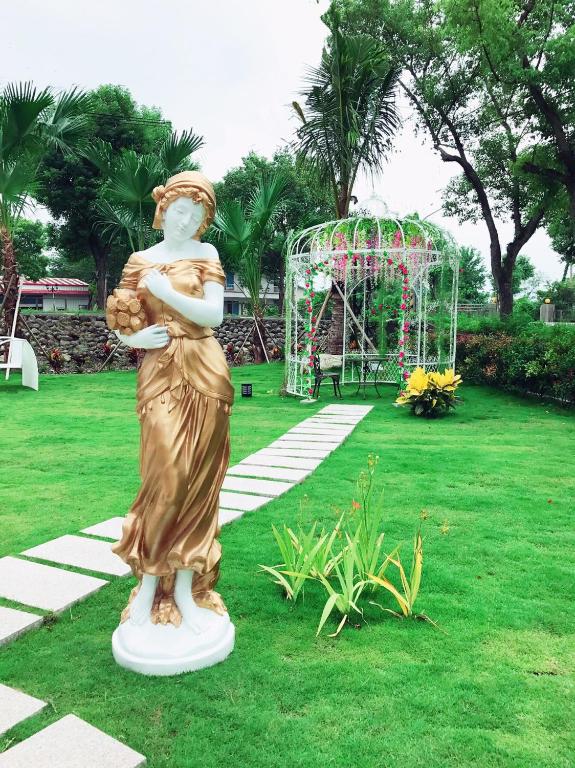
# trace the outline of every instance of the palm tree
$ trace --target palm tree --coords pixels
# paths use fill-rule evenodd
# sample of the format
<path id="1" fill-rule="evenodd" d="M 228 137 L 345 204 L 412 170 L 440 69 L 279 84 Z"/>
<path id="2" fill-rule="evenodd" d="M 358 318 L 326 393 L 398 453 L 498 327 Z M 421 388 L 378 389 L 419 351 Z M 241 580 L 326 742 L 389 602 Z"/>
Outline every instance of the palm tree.
<path id="1" fill-rule="evenodd" d="M 310 69 L 307 76 L 308 87 L 302 93 L 305 99 L 303 108 L 298 102 L 293 102 L 293 107 L 300 121 L 295 147 L 299 157 L 308 161 L 314 166 L 322 180 L 331 187 L 333 195 L 336 218 L 347 218 L 357 172 L 364 170 L 374 173 L 379 172 L 400 123 L 395 101 L 395 91 L 400 71 L 389 59 L 387 52 L 380 43 L 364 35 L 344 35 L 340 30 L 338 13 L 333 6 L 326 15 L 331 34 L 323 51 L 319 67 Z M 330 352 L 337 354 L 342 352 L 343 304 L 338 292 L 332 289 L 332 332 L 328 341 Z"/>
<path id="2" fill-rule="evenodd" d="M 157 240 L 157 234 L 151 227 L 155 206 L 151 195 L 154 187 L 164 184 L 167 177 L 184 170 L 190 170 L 198 166 L 190 162 L 190 156 L 203 145 L 203 138 L 196 135 L 190 130 L 179 134 L 173 133 L 165 139 L 154 154 L 138 154 L 132 150 L 123 150 L 117 154 L 108 142 L 97 140 L 83 150 L 83 155 L 100 170 L 105 180 L 97 206 L 101 217 L 99 228 L 104 238 L 111 243 L 119 238 L 133 251 L 142 250 Z M 97 297 L 98 305 L 103 306 L 107 295 L 106 274 L 104 269 L 98 274 Z"/>
<path id="3" fill-rule="evenodd" d="M 240 202 L 235 201 L 225 204 L 218 209 L 214 223 L 215 230 L 231 263 L 239 272 L 241 282 L 247 293 L 249 307 L 254 319 L 253 342 L 255 362 L 262 362 L 267 355 L 265 349 L 266 332 L 263 321 L 264 309 L 261 296 L 262 272 L 262 260 L 269 233 L 273 231 L 277 218 L 282 208 L 283 199 L 287 184 L 287 178 L 281 174 L 274 174 L 269 177 L 262 176 L 254 190 L 245 212 Z"/>
<path id="4" fill-rule="evenodd" d="M 89 104 L 89 96 L 74 88 L 57 96 L 48 88 L 38 91 L 32 83 L 8 84 L 0 94 L 0 241 L 3 270 L 2 291 L 4 295 L 3 316 L 5 331 L 9 333 L 14 316 L 19 278 L 17 260 L 13 244 L 13 227 L 38 191 L 39 172 L 44 158 L 49 149 L 55 147 L 63 152 L 70 152 L 82 137 L 86 121 L 86 114 Z"/>

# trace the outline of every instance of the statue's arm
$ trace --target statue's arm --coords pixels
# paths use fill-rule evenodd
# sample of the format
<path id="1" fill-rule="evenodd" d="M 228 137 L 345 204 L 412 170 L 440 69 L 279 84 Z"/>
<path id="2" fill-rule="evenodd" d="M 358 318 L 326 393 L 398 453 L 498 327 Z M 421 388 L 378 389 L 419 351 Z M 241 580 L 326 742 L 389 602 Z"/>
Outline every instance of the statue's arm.
<path id="1" fill-rule="evenodd" d="M 171 288 L 162 300 L 191 322 L 201 326 L 214 328 L 220 325 L 223 319 L 224 287 L 215 281 L 206 281 L 203 286 L 204 292 L 204 297 L 200 299 L 187 296 Z"/>

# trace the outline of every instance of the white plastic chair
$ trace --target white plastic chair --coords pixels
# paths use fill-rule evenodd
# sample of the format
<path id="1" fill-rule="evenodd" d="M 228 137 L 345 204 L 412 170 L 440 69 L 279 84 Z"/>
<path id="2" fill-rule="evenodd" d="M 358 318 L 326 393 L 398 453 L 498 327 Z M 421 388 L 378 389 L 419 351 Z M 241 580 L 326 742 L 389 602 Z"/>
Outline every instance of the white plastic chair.
<path id="1" fill-rule="evenodd" d="M 20 279 L 18 289 L 18 296 L 10 336 L 0 336 L 0 354 L 3 354 L 8 344 L 8 354 L 6 363 L 0 361 L 0 369 L 6 369 L 5 379 L 8 380 L 10 371 L 14 369 L 21 369 L 22 373 L 22 385 L 38 391 L 38 368 L 36 356 L 33 348 L 27 340 L 15 336 L 16 327 L 22 288 L 22 279 Z"/>

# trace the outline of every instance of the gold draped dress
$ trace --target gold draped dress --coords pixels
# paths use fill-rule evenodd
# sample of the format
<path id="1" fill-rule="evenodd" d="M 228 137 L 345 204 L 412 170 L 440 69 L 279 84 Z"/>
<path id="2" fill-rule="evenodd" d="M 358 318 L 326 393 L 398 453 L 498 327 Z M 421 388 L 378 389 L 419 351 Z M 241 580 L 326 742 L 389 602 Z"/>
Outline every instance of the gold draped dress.
<path id="1" fill-rule="evenodd" d="M 181 618 L 173 597 L 175 571 L 181 569 L 194 570 L 192 593 L 197 604 L 223 614 L 225 607 L 214 587 L 218 579 L 221 551 L 218 535 L 219 494 L 229 462 L 229 419 L 234 393 L 225 356 L 211 328 L 201 327 L 190 321 L 138 284 L 151 269 L 157 269 L 168 277 L 175 290 L 190 297 L 203 298 L 203 283 L 210 281 L 225 285 L 225 275 L 218 261 L 183 259 L 168 264 L 152 262 L 135 252 L 125 265 L 119 287 L 132 290 L 144 305 L 148 324 L 166 325 L 171 340 L 166 347 L 146 351 L 138 372 L 136 408 L 141 426 L 140 455 L 141 486 L 123 525 L 122 539 L 112 548 L 130 567 L 139 579 L 143 573 L 160 576 L 152 614 L 152 622 L 180 624 Z M 130 614 L 128 605 L 122 620 Z"/>

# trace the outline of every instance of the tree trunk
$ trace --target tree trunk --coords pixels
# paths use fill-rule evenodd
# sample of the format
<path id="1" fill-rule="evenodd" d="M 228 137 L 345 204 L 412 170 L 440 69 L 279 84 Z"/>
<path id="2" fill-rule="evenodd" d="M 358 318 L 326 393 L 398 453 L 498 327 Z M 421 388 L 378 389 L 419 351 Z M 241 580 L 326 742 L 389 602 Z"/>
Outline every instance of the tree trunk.
<path id="1" fill-rule="evenodd" d="M 103 310 L 106 305 L 107 295 L 107 276 L 109 249 L 106 248 L 95 234 L 91 234 L 89 239 L 89 243 L 95 264 L 96 288 L 96 302 L 99 310 Z"/>
<path id="2" fill-rule="evenodd" d="M 511 279 L 506 278 L 502 278 L 498 283 L 499 307 L 499 314 L 502 319 L 511 316 L 513 312 L 513 296 L 512 283 Z"/>
<path id="3" fill-rule="evenodd" d="M 0 228 L 0 239 L 2 252 L 3 268 L 2 291 L 4 298 L 2 325 L 3 325 L 3 335 L 10 335 L 14 318 L 17 302 L 19 275 L 12 240 L 8 231 L 4 228 Z M 5 356 L 7 353 L 7 345 L 3 345 Z"/>
<path id="4" fill-rule="evenodd" d="M 331 291 L 331 307 L 332 315 L 330 324 L 328 329 L 327 342 L 327 352 L 330 354 L 339 355 L 343 353 L 344 339 L 344 306 L 343 299 L 333 284 Z"/>
<path id="5" fill-rule="evenodd" d="M 267 360 L 264 349 L 264 345 L 266 344 L 266 331 L 262 316 L 259 312 L 254 312 L 254 326 L 252 338 L 254 361 L 256 363 L 262 363 Z"/>

